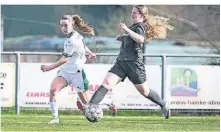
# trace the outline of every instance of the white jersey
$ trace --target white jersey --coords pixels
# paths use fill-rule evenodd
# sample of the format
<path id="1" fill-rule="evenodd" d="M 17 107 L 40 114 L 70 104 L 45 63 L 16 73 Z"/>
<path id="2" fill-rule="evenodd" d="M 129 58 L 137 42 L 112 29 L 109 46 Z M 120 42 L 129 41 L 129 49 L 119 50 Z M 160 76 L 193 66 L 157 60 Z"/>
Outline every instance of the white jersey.
<path id="1" fill-rule="evenodd" d="M 69 57 L 70 57 L 68 61 L 61 66 L 61 70 L 62 70 L 68 73 L 76 73 L 78 71 L 83 69 L 83 65 L 84 65 L 86 61 L 85 48 L 83 41 L 83 37 L 84 36 L 80 35 L 76 30 L 73 34 L 66 38 L 65 42 L 64 43 L 64 48 L 63 55 Z"/>

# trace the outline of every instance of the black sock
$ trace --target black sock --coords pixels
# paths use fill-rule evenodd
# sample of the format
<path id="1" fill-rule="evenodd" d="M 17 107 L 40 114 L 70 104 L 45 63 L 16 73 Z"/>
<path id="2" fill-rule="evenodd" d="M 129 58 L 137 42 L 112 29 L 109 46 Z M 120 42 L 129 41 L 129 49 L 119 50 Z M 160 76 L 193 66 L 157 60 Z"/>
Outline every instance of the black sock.
<path id="1" fill-rule="evenodd" d="M 98 89 L 93 95 L 90 101 L 90 103 L 95 104 L 99 104 L 101 102 L 108 91 L 108 89 L 101 85 Z"/>
<path id="2" fill-rule="evenodd" d="M 149 94 L 147 97 L 149 99 L 153 102 L 161 106 L 161 108 L 164 108 L 166 103 L 165 102 L 165 101 L 161 99 L 159 95 L 154 91 L 150 89 Z"/>

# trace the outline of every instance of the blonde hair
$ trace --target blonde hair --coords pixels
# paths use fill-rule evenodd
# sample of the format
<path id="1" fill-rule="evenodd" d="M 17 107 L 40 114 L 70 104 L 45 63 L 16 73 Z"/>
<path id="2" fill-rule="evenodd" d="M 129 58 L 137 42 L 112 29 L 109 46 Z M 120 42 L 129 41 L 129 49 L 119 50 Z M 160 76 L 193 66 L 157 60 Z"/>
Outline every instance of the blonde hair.
<path id="1" fill-rule="evenodd" d="M 64 15 L 61 19 L 61 20 L 68 19 L 72 21 L 73 23 L 74 28 L 76 28 L 82 32 L 86 34 L 94 36 L 94 30 L 92 26 L 86 24 L 84 21 L 79 15 L 75 14 L 76 15 Z"/>
<path id="2" fill-rule="evenodd" d="M 158 38 L 161 39 L 165 39 L 167 36 L 167 29 L 172 30 L 173 30 L 173 26 L 169 25 L 169 18 L 166 18 L 158 16 L 149 15 L 148 12 L 149 14 L 148 8 L 144 5 L 135 5 L 134 7 L 138 9 L 139 13 L 144 17 L 144 21 L 143 22 L 147 28 L 146 29 L 146 39 L 149 40 Z"/>

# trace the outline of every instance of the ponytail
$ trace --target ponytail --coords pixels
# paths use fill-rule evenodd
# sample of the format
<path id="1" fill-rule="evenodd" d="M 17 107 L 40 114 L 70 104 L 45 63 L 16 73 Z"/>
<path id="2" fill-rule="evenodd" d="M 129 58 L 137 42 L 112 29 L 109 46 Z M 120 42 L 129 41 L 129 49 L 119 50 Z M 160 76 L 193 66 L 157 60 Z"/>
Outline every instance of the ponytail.
<path id="1" fill-rule="evenodd" d="M 88 34 L 94 36 L 94 32 L 93 28 L 85 23 L 84 24 L 84 20 L 78 15 L 73 15 L 71 16 L 74 22 L 74 26 L 81 31 L 86 34 Z"/>

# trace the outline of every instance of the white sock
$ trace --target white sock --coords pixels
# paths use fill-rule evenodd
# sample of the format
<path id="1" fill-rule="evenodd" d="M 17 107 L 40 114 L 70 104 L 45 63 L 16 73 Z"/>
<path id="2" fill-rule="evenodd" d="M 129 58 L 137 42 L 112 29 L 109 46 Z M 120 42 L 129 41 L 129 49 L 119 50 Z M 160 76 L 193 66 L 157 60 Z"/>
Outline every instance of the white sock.
<path id="1" fill-rule="evenodd" d="M 50 108 L 53 118 L 58 118 L 58 110 L 56 102 L 50 102 Z"/>

